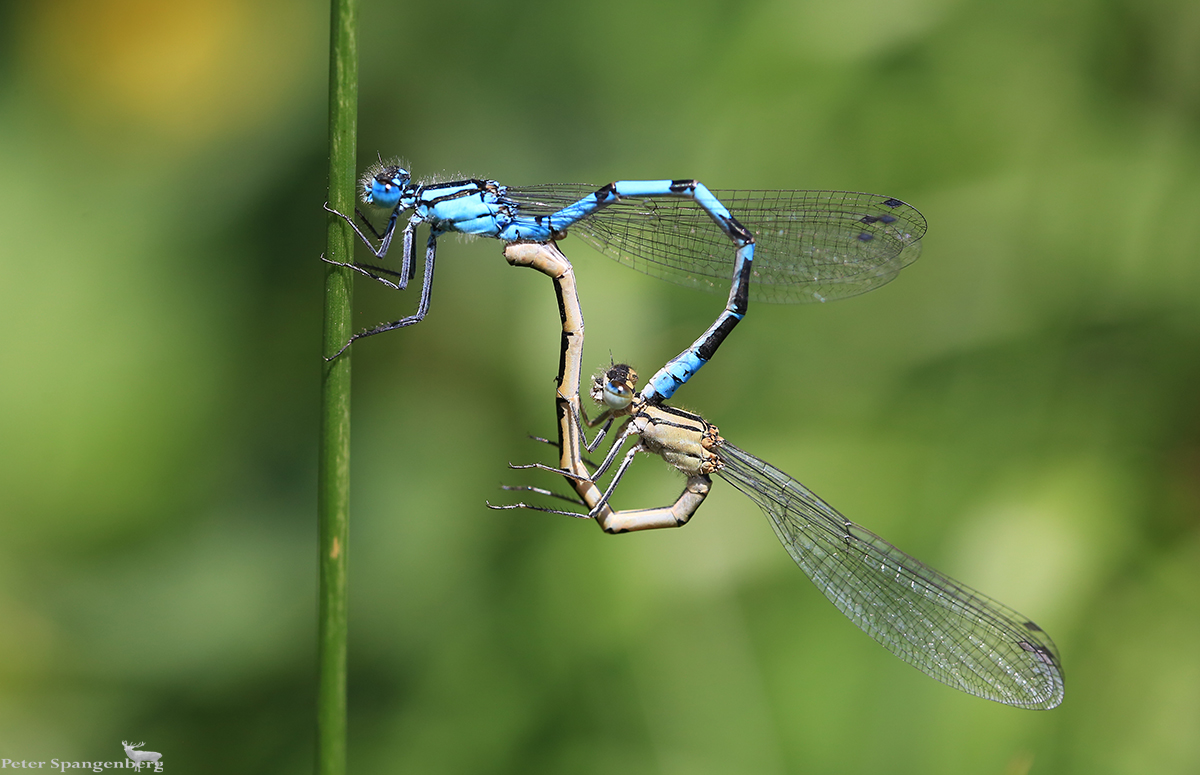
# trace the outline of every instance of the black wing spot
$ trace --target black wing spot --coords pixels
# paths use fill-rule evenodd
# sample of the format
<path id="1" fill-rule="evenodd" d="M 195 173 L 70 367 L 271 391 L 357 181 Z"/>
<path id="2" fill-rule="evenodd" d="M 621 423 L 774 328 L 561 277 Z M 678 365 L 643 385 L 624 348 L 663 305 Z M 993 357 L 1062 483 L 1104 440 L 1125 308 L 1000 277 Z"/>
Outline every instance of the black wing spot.
<path id="1" fill-rule="evenodd" d="M 904 205 L 903 201 L 893 198 L 884 201 L 883 204 L 889 207 L 894 208 Z"/>
<path id="2" fill-rule="evenodd" d="M 860 232 L 857 238 L 863 242 L 868 242 L 874 239 L 874 235 L 866 232 Z"/>
<path id="3" fill-rule="evenodd" d="M 1021 648 L 1036 655 L 1039 660 L 1048 665 L 1056 666 L 1053 657 L 1046 648 L 1021 640 L 1018 644 Z"/>

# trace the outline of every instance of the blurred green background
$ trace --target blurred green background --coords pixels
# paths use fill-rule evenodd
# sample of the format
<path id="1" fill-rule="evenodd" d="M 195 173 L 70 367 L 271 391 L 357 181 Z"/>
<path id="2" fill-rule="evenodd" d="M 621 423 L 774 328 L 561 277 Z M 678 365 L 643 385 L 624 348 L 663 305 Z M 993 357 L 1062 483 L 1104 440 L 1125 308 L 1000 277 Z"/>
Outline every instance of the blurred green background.
<path id="1" fill-rule="evenodd" d="M 962 695 L 902 664 L 845 621 L 791 563 L 755 507 L 723 482 L 687 529 L 611 538 L 586 523 L 543 514 L 488 511 L 501 483 L 562 484 L 505 465 L 553 457 L 524 434 L 551 434 L 559 323 L 549 280 L 505 265 L 498 242 L 443 240 L 433 310 L 422 325 L 355 345 L 349 751 L 351 772 L 540 773 L 1197 773 L 1200 754 L 1200 5 L 1182 0 L 901 0 L 363 4 L 360 162 L 403 154 L 418 176 L 450 171 L 519 183 L 695 176 L 714 188 L 840 188 L 881 192 L 913 202 L 931 223 L 922 258 L 883 290 L 826 306 L 756 307 L 713 362 L 677 396 L 676 404 L 704 412 L 731 441 L 795 475 L 845 513 L 920 558 L 1035 618 L 1059 643 L 1067 676 L 1066 703 L 1050 713 L 1018 711 Z M 0 23 L 0 317 L 5 362 L 0 387 L 0 758 L 120 759 L 119 740 L 145 740 L 174 772 L 310 772 L 314 737 L 315 467 L 326 155 L 327 7 L 317 2 L 52 0 L 5 6 Z M 723 301 L 642 276 L 569 239 L 588 326 L 587 369 L 621 358 L 650 371 L 693 339 Z M 675 498 L 682 480 L 649 458 L 634 467 L 617 505 L 652 506 Z M 356 296 L 359 327 L 408 314 L 417 299 L 360 284 Z"/>

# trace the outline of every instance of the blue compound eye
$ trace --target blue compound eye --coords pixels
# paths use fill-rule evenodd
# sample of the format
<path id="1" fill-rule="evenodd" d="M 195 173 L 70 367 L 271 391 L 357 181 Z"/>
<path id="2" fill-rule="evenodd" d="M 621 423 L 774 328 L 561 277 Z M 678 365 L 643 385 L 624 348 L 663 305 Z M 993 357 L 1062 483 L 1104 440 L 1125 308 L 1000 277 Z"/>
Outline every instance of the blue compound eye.
<path id="1" fill-rule="evenodd" d="M 595 384 L 597 389 L 593 389 L 593 396 L 597 401 L 616 411 L 626 410 L 632 403 L 638 378 L 635 370 L 625 364 L 613 364 L 602 377 L 597 377 Z"/>
<path id="2" fill-rule="evenodd" d="M 631 403 L 633 396 L 633 391 L 627 384 L 610 381 L 606 381 L 604 385 L 602 393 L 603 403 L 607 406 L 613 409 L 618 410 L 627 408 Z"/>
<path id="3" fill-rule="evenodd" d="M 363 185 L 362 197 L 364 202 L 369 205 L 385 209 L 395 209 L 407 188 L 410 179 L 408 171 L 400 167 L 393 166 L 385 168 L 367 177 L 362 181 Z"/>

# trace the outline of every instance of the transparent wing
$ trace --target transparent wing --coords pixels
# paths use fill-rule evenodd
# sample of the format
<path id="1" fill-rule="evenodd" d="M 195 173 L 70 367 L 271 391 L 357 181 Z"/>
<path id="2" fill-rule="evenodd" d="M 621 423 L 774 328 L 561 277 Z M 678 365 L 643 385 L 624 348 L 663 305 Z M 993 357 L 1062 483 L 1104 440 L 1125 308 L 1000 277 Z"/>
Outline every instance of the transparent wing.
<path id="1" fill-rule="evenodd" d="M 881 195 L 854 192 L 787 190 L 717 190 L 712 193 L 756 236 L 753 280 L 750 293 L 752 300 L 785 303 L 823 301 L 855 295 L 882 286 L 918 257 L 927 222 L 917 210 L 904 202 Z M 688 198 L 623 198 L 569 229 L 602 252 L 632 268 L 681 285 L 723 293 L 730 287 L 735 247 L 705 211 Z M 594 192 L 599 186 L 572 184 L 507 188 L 507 196 L 516 203 L 521 215 L 548 215 Z"/>
<path id="2" fill-rule="evenodd" d="M 967 587 L 911 557 L 865 529 L 849 521 L 786 473 L 725 442 L 718 451 L 725 465 L 718 473 L 762 507 L 787 552 L 832 603 L 861 629 L 894 654 L 939 681 L 976 696 L 1022 708 L 1049 709 L 1057 706 L 1064 696 L 1064 682 L 1059 655 L 1053 641 L 1038 626 L 1015 611 Z"/>

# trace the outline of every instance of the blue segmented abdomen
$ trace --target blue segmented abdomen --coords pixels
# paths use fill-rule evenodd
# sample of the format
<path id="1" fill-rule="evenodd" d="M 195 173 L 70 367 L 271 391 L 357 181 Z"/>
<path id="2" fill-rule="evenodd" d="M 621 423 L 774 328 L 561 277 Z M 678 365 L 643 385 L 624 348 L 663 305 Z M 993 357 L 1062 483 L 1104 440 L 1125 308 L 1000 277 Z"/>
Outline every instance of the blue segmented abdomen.
<path id="1" fill-rule="evenodd" d="M 918 257 L 927 222 L 915 208 L 893 197 L 857 192 L 788 190 L 744 191 L 715 189 L 711 193 L 756 240 L 751 278 L 750 300 L 789 303 L 825 301 L 856 295 L 882 286 Z M 730 286 L 735 255 L 735 243 L 694 200 L 683 197 L 653 197 L 629 194 L 569 226 L 569 230 L 619 262 L 643 272 L 684 286 L 725 293 Z M 579 184 L 552 184 L 526 187 L 506 187 L 506 198 L 517 203 L 519 221 L 552 214 L 598 191 L 597 187 Z M 665 181 L 651 181 L 650 189 Z"/>

